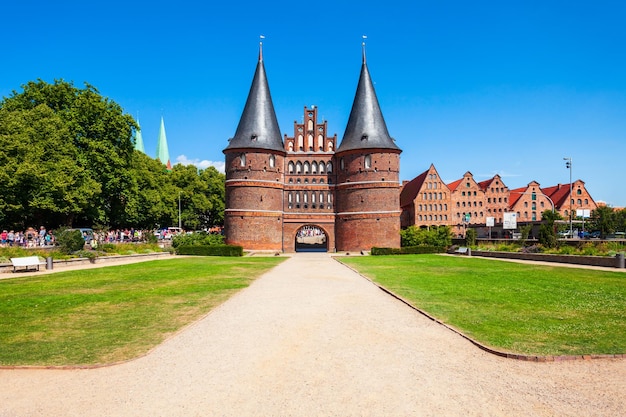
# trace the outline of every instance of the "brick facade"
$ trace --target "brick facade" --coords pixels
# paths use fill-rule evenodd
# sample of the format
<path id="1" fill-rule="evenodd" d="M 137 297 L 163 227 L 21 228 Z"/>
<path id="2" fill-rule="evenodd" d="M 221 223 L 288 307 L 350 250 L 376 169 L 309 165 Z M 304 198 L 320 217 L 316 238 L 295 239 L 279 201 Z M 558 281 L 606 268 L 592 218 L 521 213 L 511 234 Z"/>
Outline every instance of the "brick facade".
<path id="1" fill-rule="evenodd" d="M 404 182 L 401 193 L 401 223 L 403 228 L 413 225 L 420 227 L 426 227 L 446 225 L 450 226 L 455 236 L 463 236 L 467 227 L 482 228 L 486 226 L 487 218 L 492 217 L 496 228 L 502 229 L 504 212 L 516 212 L 518 224 L 526 224 L 540 222 L 544 211 L 553 209 L 559 212 L 564 219 L 569 219 L 570 199 L 572 200 L 572 211 L 576 218 L 576 210 L 586 210 L 593 211 L 597 205 L 585 187 L 583 181 L 579 180 L 572 183 L 573 200 L 570 196 L 569 184 L 560 184 L 542 189 L 537 181 L 532 181 L 527 186 L 511 190 L 506 186 L 499 175 L 477 183 L 469 171 L 460 179 L 448 184 L 434 184 L 439 177 L 433 164 L 429 169 L 410 181 Z M 439 191 L 435 197 L 434 187 L 441 187 L 442 191 L 440 200 L 446 204 L 446 190 L 450 191 L 450 221 L 435 221 L 440 214 L 434 198 L 439 198 Z M 499 230 L 494 236 L 504 236 L 503 230 Z M 489 234 L 485 228 L 483 235 Z"/>

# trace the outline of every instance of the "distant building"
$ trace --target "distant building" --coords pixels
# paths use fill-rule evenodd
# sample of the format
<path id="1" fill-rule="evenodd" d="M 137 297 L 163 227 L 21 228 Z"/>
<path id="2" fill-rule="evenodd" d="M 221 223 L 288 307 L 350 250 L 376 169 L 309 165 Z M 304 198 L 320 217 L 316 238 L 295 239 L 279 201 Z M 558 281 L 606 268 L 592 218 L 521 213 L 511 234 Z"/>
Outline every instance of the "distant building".
<path id="1" fill-rule="evenodd" d="M 431 164 L 430 168 L 410 181 L 404 182 L 401 192 L 401 224 L 403 228 L 413 225 L 420 227 L 428 227 L 446 225 L 451 227 L 454 235 L 463 237 L 467 227 L 480 229 L 480 235 L 487 235 L 486 227 L 488 219 L 492 219 L 495 228 L 494 237 L 501 237 L 505 235 L 502 226 L 505 212 L 515 212 L 518 224 L 540 223 L 544 211 L 553 209 L 565 219 L 569 219 L 570 209 L 575 218 L 579 210 L 593 211 L 597 205 L 585 187 L 584 182 L 580 180 L 573 182 L 571 197 L 569 183 L 543 188 L 535 181 L 531 181 L 527 186 L 511 190 L 506 186 L 499 175 L 477 183 L 470 172 L 466 172 L 462 178 L 446 185 L 440 182 L 435 166 Z M 445 221 L 447 213 L 450 220 Z"/>

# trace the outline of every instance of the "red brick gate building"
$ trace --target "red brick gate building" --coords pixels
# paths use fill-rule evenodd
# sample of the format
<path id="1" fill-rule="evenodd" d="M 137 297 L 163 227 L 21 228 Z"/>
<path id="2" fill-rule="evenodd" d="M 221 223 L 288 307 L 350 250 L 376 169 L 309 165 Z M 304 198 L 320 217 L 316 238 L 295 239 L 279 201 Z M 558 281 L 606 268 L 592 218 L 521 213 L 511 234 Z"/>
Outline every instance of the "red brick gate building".
<path id="1" fill-rule="evenodd" d="M 226 190 L 225 235 L 227 243 L 240 245 L 247 249 L 293 252 L 308 239 L 329 251 L 350 251 L 369 250 L 373 246 L 400 247 L 399 158 L 401 151 L 389 134 L 379 105 L 366 63 L 364 51 L 360 76 L 352 108 L 342 142 L 337 147 L 337 136 L 328 136 L 326 121 L 319 123 L 317 107 L 304 108 L 303 123 L 294 122 L 294 136 L 281 138 L 261 53 L 246 104 L 235 135 L 224 150 L 226 161 Z"/>

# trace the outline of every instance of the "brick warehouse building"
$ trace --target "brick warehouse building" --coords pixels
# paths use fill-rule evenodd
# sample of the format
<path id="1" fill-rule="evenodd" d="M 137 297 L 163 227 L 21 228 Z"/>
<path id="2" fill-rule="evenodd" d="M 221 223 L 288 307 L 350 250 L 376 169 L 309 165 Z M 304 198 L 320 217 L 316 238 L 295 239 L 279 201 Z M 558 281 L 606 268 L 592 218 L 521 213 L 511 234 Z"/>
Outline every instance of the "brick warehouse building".
<path id="1" fill-rule="evenodd" d="M 224 150 L 226 162 L 226 186 L 225 235 L 227 243 L 240 245 L 248 249 L 294 252 L 306 238 L 312 238 L 327 251 L 351 251 L 368 250 L 373 246 L 400 247 L 400 204 L 399 159 L 401 151 L 389 134 L 379 105 L 366 63 L 364 48 L 361 70 L 353 105 L 341 143 L 337 147 L 337 136 L 328 136 L 326 122 L 318 123 L 317 107 L 304 108 L 303 124 L 294 122 L 294 136 L 282 138 L 273 106 L 260 48 L 259 58 L 248 97 L 236 133 Z"/>

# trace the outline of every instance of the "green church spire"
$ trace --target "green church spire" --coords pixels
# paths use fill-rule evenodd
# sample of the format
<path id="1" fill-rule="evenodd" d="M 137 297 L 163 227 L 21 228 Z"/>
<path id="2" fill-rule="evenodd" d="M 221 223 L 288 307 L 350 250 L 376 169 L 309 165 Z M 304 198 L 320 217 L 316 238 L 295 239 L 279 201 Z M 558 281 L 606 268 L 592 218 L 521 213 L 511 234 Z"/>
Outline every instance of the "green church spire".
<path id="1" fill-rule="evenodd" d="M 161 122 L 157 146 L 157 158 L 164 164 L 165 164 L 168 170 L 171 170 L 172 166 L 171 165 L 165 130 L 163 117 L 161 117 Z"/>
<path id="2" fill-rule="evenodd" d="M 134 149 L 139 151 L 145 154 L 145 150 L 141 131 L 141 128 L 139 124 L 139 121 L 137 121 L 138 128 L 135 132 L 135 140 Z"/>

